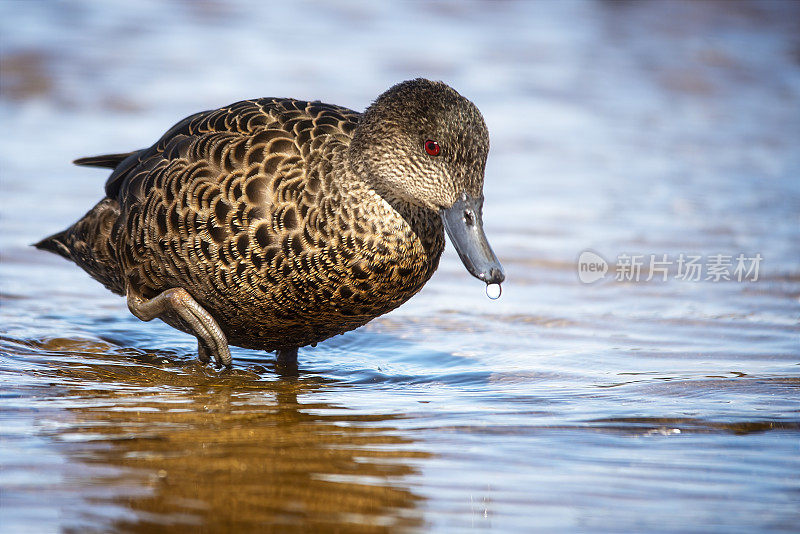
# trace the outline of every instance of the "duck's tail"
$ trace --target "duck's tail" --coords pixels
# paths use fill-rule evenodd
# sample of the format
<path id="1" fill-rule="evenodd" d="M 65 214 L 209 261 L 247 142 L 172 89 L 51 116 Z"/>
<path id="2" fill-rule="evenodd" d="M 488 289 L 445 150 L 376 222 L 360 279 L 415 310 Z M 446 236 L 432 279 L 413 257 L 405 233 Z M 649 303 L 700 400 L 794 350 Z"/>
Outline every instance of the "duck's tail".
<path id="1" fill-rule="evenodd" d="M 32 245 L 40 250 L 44 250 L 52 252 L 72 261 L 72 258 L 70 250 L 67 245 L 67 237 L 68 229 L 45 238 Z"/>
<path id="2" fill-rule="evenodd" d="M 33 245 L 37 248 L 55 253 L 75 263 L 111 290 L 122 295 L 125 290 L 115 246 L 115 224 L 119 216 L 119 206 L 116 200 L 105 198 L 68 229 L 50 236 Z"/>

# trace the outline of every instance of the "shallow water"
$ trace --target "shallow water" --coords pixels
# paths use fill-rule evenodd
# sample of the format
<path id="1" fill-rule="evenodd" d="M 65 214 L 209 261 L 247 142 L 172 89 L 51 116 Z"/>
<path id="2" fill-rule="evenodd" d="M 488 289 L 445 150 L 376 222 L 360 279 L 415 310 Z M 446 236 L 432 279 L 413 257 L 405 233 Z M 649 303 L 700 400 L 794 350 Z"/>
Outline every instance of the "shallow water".
<path id="1" fill-rule="evenodd" d="M 0 4 L 0 181 L 0 529 L 4 532 L 181 531 L 372 532 L 408 531 L 795 532 L 800 518 L 800 100 L 800 8 L 792 2 L 403 3 L 399 5 L 296 3 L 266 8 L 237 2 L 38 3 L 8 1 Z M 69 166 L 74 157 L 141 148 L 186 114 L 258 95 L 316 98 L 360 109 L 392 83 L 417 76 L 444 79 L 482 108 L 492 136 L 484 215 L 487 233 L 508 274 L 501 299 L 490 301 L 450 248 L 427 288 L 401 308 L 358 330 L 300 351 L 300 377 L 279 377 L 268 354 L 234 348 L 235 369 L 221 373 L 196 363 L 194 339 L 158 323 L 142 323 L 128 313 L 123 300 L 107 292 L 75 266 L 27 245 L 68 225 L 92 206 L 101 195 L 104 172 Z M 588 249 L 609 262 L 607 275 L 590 285 L 579 281 L 577 259 Z M 701 255 L 701 281 L 681 280 L 677 261 Z M 729 280 L 705 279 L 716 254 L 730 256 Z M 762 258 L 755 273 L 736 281 L 737 255 Z M 641 276 L 625 280 L 625 256 L 643 256 Z M 672 262 L 648 281 L 650 255 Z"/>

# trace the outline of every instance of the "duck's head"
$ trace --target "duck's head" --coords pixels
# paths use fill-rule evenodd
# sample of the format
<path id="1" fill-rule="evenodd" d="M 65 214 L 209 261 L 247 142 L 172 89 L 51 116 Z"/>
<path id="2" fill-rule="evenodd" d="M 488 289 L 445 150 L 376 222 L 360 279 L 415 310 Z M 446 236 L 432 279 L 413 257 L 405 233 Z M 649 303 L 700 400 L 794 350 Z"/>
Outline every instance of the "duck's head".
<path id="1" fill-rule="evenodd" d="M 489 284 L 500 284 L 504 279 L 504 271 L 488 243 L 482 225 L 483 188 L 485 166 L 489 148 L 488 130 L 478 107 L 446 84 L 421 78 L 397 84 L 381 95 L 365 112 L 354 134 L 348 156 L 355 171 L 370 180 L 376 188 L 400 201 L 434 210 L 441 214 L 446 230 L 462 261 L 471 274 Z"/>

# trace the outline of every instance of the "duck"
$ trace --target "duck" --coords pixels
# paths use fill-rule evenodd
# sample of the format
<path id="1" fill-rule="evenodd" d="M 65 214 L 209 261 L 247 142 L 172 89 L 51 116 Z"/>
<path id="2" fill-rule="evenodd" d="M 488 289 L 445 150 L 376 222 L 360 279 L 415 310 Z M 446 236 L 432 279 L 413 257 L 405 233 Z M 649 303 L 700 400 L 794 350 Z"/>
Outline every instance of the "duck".
<path id="1" fill-rule="evenodd" d="M 126 297 L 130 313 L 144 321 L 158 319 L 197 338 L 199 361 L 231 368 L 230 345 L 276 353 L 276 365 L 296 369 L 298 349 L 357 328 L 403 304 L 423 288 L 437 268 L 448 235 L 467 271 L 487 285 L 503 283 L 505 274 L 484 233 L 482 216 L 484 175 L 489 148 L 488 128 L 477 106 L 445 83 L 420 78 L 399 83 L 386 90 L 362 113 L 341 106 L 289 98 L 257 98 L 194 114 L 175 124 L 152 146 L 131 152 L 80 158 L 74 164 L 112 169 L 105 185 L 105 196 L 72 226 L 33 245 L 72 261 L 114 293 Z"/>

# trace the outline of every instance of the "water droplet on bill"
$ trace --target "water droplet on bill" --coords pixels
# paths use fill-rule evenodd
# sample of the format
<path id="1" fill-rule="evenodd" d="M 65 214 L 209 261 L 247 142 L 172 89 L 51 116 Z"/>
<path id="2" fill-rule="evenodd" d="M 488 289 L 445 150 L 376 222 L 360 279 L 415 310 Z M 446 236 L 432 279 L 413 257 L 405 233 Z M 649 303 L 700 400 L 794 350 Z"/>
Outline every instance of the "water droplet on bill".
<path id="1" fill-rule="evenodd" d="M 502 291 L 500 284 L 486 284 L 486 294 L 490 299 L 494 300 L 498 299 L 501 295 Z"/>

